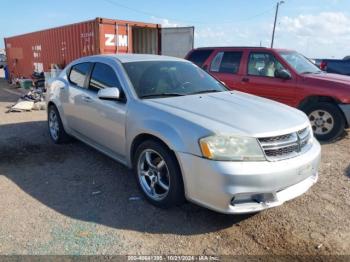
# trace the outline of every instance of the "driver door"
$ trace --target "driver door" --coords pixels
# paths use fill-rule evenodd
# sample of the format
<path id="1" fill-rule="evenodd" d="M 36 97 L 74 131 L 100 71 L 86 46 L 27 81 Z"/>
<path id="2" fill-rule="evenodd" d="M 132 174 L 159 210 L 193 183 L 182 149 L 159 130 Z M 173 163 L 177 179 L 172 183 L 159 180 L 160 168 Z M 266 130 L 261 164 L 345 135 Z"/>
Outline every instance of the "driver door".
<path id="1" fill-rule="evenodd" d="M 268 52 L 251 52 L 248 57 L 248 64 L 246 74 L 241 80 L 241 84 L 246 92 L 259 96 L 274 100 L 291 106 L 295 106 L 297 102 L 296 95 L 296 79 L 292 77 L 292 79 L 283 79 L 275 77 L 274 72 L 276 70 L 285 69 L 281 63 L 276 59 L 274 55 Z"/>

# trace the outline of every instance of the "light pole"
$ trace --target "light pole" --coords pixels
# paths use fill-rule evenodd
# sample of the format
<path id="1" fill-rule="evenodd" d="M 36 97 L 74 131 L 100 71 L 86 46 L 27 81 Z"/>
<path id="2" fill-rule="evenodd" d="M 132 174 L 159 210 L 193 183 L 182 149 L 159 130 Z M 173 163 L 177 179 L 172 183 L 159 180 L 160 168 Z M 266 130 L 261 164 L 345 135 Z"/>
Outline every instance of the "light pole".
<path id="1" fill-rule="evenodd" d="M 276 9 L 274 23 L 272 35 L 271 46 L 272 49 L 273 47 L 274 42 L 275 30 L 277 19 L 278 14 L 279 6 L 285 2 L 283 1 L 278 1 L 276 7 Z"/>

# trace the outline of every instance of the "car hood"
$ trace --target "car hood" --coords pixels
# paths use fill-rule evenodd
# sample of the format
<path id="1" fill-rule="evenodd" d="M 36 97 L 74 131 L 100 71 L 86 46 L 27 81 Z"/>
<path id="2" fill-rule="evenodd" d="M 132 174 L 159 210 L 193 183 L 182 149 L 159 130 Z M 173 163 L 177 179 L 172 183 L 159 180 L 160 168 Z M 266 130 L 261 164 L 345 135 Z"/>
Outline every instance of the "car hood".
<path id="1" fill-rule="evenodd" d="M 226 133 L 258 137 L 279 135 L 296 131 L 307 126 L 309 122 L 305 114 L 298 110 L 288 106 L 266 99 L 259 97 L 236 91 L 227 91 L 229 92 L 212 93 L 200 95 L 191 95 L 180 97 L 173 97 L 157 99 L 150 99 L 146 102 L 154 107 L 187 120 L 191 123 L 194 123 L 216 134 L 221 134 Z"/>
<path id="2" fill-rule="evenodd" d="M 350 91 L 350 76 L 342 75 L 338 74 L 326 73 L 322 73 L 318 74 L 307 74 L 303 75 L 305 79 L 316 80 L 326 81 L 330 81 L 333 83 L 337 83 L 346 85 L 349 89 Z"/>

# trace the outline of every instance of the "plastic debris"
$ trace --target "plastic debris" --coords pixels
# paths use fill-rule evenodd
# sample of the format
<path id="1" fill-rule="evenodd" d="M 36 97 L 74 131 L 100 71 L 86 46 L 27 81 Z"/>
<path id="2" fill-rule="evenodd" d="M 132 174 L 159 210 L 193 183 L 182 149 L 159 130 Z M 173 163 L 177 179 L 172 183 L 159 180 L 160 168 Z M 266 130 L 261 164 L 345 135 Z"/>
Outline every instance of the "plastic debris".
<path id="1" fill-rule="evenodd" d="M 10 109 L 11 112 L 16 111 L 14 112 L 28 111 L 32 110 L 33 106 L 34 106 L 34 102 L 30 101 L 20 101 L 18 102 L 10 108 Z"/>
<path id="2" fill-rule="evenodd" d="M 41 88 L 32 88 L 27 94 L 22 96 L 14 105 L 10 107 L 7 113 L 12 112 L 18 112 L 36 110 L 46 110 L 46 104 L 44 95 L 45 89 Z"/>
<path id="3" fill-rule="evenodd" d="M 129 197 L 129 201 L 136 201 L 141 200 L 141 197 L 137 196 L 131 196 L 133 197 Z"/>
<path id="4" fill-rule="evenodd" d="M 96 191 L 92 192 L 92 195 L 97 195 L 103 193 L 100 191 Z"/>

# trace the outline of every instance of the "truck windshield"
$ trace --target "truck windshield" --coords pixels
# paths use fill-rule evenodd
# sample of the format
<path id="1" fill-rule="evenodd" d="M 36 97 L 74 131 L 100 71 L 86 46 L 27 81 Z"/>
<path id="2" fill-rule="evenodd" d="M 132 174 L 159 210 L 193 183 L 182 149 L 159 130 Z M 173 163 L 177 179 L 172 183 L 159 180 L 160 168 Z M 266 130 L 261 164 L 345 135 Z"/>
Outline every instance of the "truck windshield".
<path id="1" fill-rule="evenodd" d="M 322 71 L 315 65 L 312 62 L 302 55 L 296 52 L 284 51 L 280 51 L 279 54 L 285 59 L 288 64 L 292 67 L 300 74 L 304 74 L 321 73 Z"/>
<path id="2" fill-rule="evenodd" d="M 141 98 L 155 98 L 175 96 L 181 96 L 195 94 L 227 91 L 227 88 L 221 83 L 201 69 L 189 62 L 173 61 L 141 61 L 139 62 L 128 62 L 123 64 L 123 65 L 134 88 L 137 94 Z"/>

